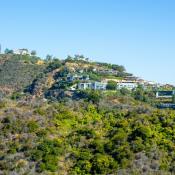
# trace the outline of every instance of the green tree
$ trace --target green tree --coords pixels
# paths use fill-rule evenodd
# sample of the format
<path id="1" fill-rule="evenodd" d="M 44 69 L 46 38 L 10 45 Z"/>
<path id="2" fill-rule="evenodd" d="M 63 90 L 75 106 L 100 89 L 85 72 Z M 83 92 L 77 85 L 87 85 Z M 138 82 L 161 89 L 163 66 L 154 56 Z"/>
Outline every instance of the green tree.
<path id="1" fill-rule="evenodd" d="M 13 50 L 6 48 L 4 52 L 6 54 L 13 54 Z"/>
<path id="2" fill-rule="evenodd" d="M 94 157 L 93 161 L 93 165 L 92 168 L 93 174 L 108 174 L 113 173 L 111 172 L 117 170 L 118 166 L 117 164 L 112 157 L 109 156 L 104 154 L 97 153 Z"/>
<path id="3" fill-rule="evenodd" d="M 174 103 L 175 105 L 175 94 L 173 94 L 172 99 L 172 103 Z"/>
<path id="4" fill-rule="evenodd" d="M 101 95 L 99 91 L 96 91 L 92 90 L 88 92 L 88 100 L 93 102 L 94 103 L 98 103 L 100 101 Z"/>
<path id="5" fill-rule="evenodd" d="M 117 87 L 117 83 L 114 81 L 108 81 L 108 83 L 106 89 L 109 90 L 116 90 Z"/>
<path id="6" fill-rule="evenodd" d="M 36 56 L 37 52 L 34 50 L 32 50 L 31 53 L 32 56 Z"/>
<path id="7" fill-rule="evenodd" d="M 130 94 L 130 92 L 127 88 L 122 88 L 121 90 L 120 88 L 120 92 L 122 95 L 126 95 Z"/>
<path id="8" fill-rule="evenodd" d="M 46 55 L 46 61 L 51 62 L 53 57 L 51 56 L 53 55 L 48 55 L 50 54 Z"/>

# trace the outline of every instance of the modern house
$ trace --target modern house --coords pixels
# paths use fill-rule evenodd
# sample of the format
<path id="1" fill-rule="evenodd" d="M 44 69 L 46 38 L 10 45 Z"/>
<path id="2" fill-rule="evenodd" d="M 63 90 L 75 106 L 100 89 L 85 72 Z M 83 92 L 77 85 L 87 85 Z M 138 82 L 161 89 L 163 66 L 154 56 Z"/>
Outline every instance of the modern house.
<path id="1" fill-rule="evenodd" d="M 117 70 L 109 69 L 102 69 L 97 71 L 100 73 L 105 74 L 109 74 L 118 75 L 118 71 Z"/>
<path id="2" fill-rule="evenodd" d="M 18 49 L 14 51 L 14 54 L 21 55 L 30 55 L 31 53 L 27 50 L 29 49 Z"/>
<path id="3" fill-rule="evenodd" d="M 120 89 L 125 88 L 129 90 L 132 90 L 138 87 L 138 84 L 133 82 L 121 82 L 117 83 L 117 89 Z"/>
<path id="4" fill-rule="evenodd" d="M 175 109 L 175 104 L 169 103 L 163 103 L 156 106 L 160 109 L 167 109 L 165 108 Z"/>
<path id="5" fill-rule="evenodd" d="M 73 81 L 77 80 L 88 81 L 89 79 L 89 75 L 83 75 L 73 74 L 75 75 L 71 74 L 68 74 L 67 77 L 67 81 Z"/>
<path id="6" fill-rule="evenodd" d="M 175 90 L 171 91 L 160 91 L 156 92 L 156 98 L 172 98 L 173 96 L 174 94 L 175 96 Z"/>
<path id="7" fill-rule="evenodd" d="M 88 83 L 79 83 L 78 85 L 78 89 L 81 90 L 92 89 L 92 83 L 90 82 Z"/>
<path id="8" fill-rule="evenodd" d="M 85 90 L 85 89 L 100 90 L 106 90 L 107 83 L 97 82 L 90 82 L 86 83 L 79 83 L 78 85 L 78 89 Z"/>
<path id="9" fill-rule="evenodd" d="M 97 82 L 93 82 L 92 85 L 92 89 L 97 90 L 106 90 L 107 83 Z"/>
<path id="10" fill-rule="evenodd" d="M 132 76 L 125 76 L 124 79 L 125 81 L 136 82 L 138 81 L 139 77 L 137 77 L 130 75 Z"/>

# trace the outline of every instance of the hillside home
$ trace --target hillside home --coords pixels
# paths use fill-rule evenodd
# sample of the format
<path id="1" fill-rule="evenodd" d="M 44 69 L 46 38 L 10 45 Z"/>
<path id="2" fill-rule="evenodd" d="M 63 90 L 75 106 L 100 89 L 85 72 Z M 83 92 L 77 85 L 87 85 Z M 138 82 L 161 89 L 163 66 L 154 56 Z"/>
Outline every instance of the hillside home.
<path id="1" fill-rule="evenodd" d="M 14 54 L 21 55 L 30 55 L 30 51 L 29 53 L 28 49 L 18 49 L 14 51 Z"/>
<path id="2" fill-rule="evenodd" d="M 106 90 L 107 83 L 99 82 L 95 82 L 93 83 L 92 84 L 92 89 L 97 90 Z"/>
<path id="3" fill-rule="evenodd" d="M 138 87 L 138 84 L 133 82 L 119 82 L 121 83 L 117 83 L 117 89 L 120 89 L 125 88 L 129 90 L 132 90 Z"/>
<path id="4" fill-rule="evenodd" d="M 88 81 L 89 79 L 89 75 L 84 75 L 72 74 L 68 74 L 67 77 L 67 81 L 73 81 L 77 80 Z"/>
<path id="5" fill-rule="evenodd" d="M 175 96 L 175 91 L 160 91 L 156 92 L 156 98 L 172 98 L 173 96 L 174 94 Z"/>
<path id="6" fill-rule="evenodd" d="M 110 74 L 117 75 L 118 73 L 118 71 L 117 70 L 109 69 L 102 69 L 97 71 L 100 73 L 105 74 Z"/>
<path id="7" fill-rule="evenodd" d="M 146 81 L 144 79 L 138 78 L 137 81 L 139 84 L 144 85 Z"/>
<path id="8" fill-rule="evenodd" d="M 78 89 L 85 90 L 85 89 L 100 90 L 106 90 L 107 83 L 97 82 L 90 82 L 86 83 L 79 83 L 78 85 Z"/>
<path id="9" fill-rule="evenodd" d="M 163 85 L 163 88 L 166 89 L 173 89 L 174 87 L 174 86 L 170 84 L 167 84 Z"/>
<path id="10" fill-rule="evenodd" d="M 175 104 L 169 103 L 163 103 L 156 106 L 161 109 L 171 108 L 169 109 L 175 109 Z"/>
<path id="11" fill-rule="evenodd" d="M 79 83 L 78 85 L 78 89 L 81 90 L 91 89 L 92 87 L 92 83 L 90 82 L 88 83 Z"/>
<path id="12" fill-rule="evenodd" d="M 136 82 L 137 82 L 139 78 L 134 76 L 125 76 L 124 79 L 125 81 Z"/>

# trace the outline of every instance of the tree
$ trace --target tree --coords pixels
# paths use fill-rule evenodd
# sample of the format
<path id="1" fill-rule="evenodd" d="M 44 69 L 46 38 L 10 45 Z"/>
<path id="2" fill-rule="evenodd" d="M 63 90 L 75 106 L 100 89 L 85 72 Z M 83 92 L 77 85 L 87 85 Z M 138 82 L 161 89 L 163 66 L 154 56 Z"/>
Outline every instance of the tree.
<path id="1" fill-rule="evenodd" d="M 50 54 L 46 55 L 46 61 L 50 62 L 51 60 L 52 62 L 52 55 L 48 55 Z"/>
<path id="2" fill-rule="evenodd" d="M 112 67 L 112 69 L 116 70 L 120 72 L 125 72 L 126 71 L 124 66 L 118 65 L 113 64 Z"/>
<path id="3" fill-rule="evenodd" d="M 79 98 L 84 98 L 88 100 L 89 101 L 94 102 L 92 103 L 97 104 L 100 100 L 102 96 L 101 95 L 100 91 L 94 90 L 85 90 L 78 92 L 78 94 L 77 94 Z"/>
<path id="4" fill-rule="evenodd" d="M 117 86 L 117 83 L 114 81 L 109 81 L 106 88 L 108 90 L 116 90 Z"/>
<path id="5" fill-rule="evenodd" d="M 85 58 L 85 59 L 88 63 L 90 59 L 89 58 Z"/>
<path id="6" fill-rule="evenodd" d="M 94 157 L 93 161 L 92 170 L 93 174 L 114 174 L 111 172 L 113 171 L 114 171 L 118 168 L 118 164 L 115 162 L 113 158 L 108 155 L 97 153 Z M 112 171 L 111 170 L 112 168 Z"/>
<path id="7" fill-rule="evenodd" d="M 75 55 L 74 56 L 74 60 L 83 60 L 85 58 L 84 55 L 81 55 L 77 54 Z"/>
<path id="8" fill-rule="evenodd" d="M 137 100 L 144 101 L 145 98 L 145 94 L 144 90 L 142 86 L 138 86 L 134 92 L 133 94 L 135 99 Z"/>
<path id="9" fill-rule="evenodd" d="M 13 54 L 13 50 L 6 48 L 4 52 L 6 54 Z"/>
<path id="10" fill-rule="evenodd" d="M 175 105 L 175 94 L 173 94 L 172 99 L 172 103 L 174 103 Z"/>
<path id="11" fill-rule="evenodd" d="M 32 56 L 36 56 L 36 54 L 37 54 L 35 50 L 32 50 L 31 53 Z"/>
<path id="12" fill-rule="evenodd" d="M 93 102 L 94 103 L 98 103 L 100 101 L 101 95 L 99 91 L 97 91 L 91 90 L 90 92 L 89 90 L 88 96 L 88 100 Z"/>
<path id="13" fill-rule="evenodd" d="M 49 72 L 54 70 L 55 69 L 56 69 L 61 67 L 61 63 L 59 59 L 52 59 L 52 62 L 49 62 L 49 64 L 47 68 L 47 69 Z M 60 73 L 60 72 L 59 71 L 59 73 Z M 66 73 L 66 75 L 67 75 L 67 74 Z"/>
<path id="14" fill-rule="evenodd" d="M 122 95 L 126 95 L 130 94 L 130 92 L 127 88 L 122 88 L 121 90 L 120 88 L 120 92 Z"/>
<path id="15" fill-rule="evenodd" d="M 72 61 L 73 60 L 71 56 L 69 55 L 68 55 L 65 61 Z"/>

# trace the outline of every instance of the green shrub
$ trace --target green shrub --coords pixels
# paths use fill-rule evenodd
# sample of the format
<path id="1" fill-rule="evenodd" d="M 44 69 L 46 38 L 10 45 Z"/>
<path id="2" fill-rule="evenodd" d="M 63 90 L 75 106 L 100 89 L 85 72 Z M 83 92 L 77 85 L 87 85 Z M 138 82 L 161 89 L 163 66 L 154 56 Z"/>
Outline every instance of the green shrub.
<path id="1" fill-rule="evenodd" d="M 35 121 L 29 121 L 27 125 L 28 129 L 30 133 L 32 132 L 36 132 L 39 127 L 38 123 Z"/>
<path id="2" fill-rule="evenodd" d="M 0 101 L 0 109 L 7 107 L 6 106 L 6 102 L 2 101 Z"/>

